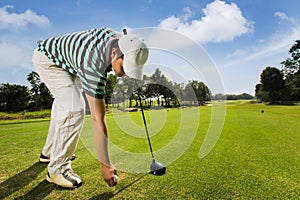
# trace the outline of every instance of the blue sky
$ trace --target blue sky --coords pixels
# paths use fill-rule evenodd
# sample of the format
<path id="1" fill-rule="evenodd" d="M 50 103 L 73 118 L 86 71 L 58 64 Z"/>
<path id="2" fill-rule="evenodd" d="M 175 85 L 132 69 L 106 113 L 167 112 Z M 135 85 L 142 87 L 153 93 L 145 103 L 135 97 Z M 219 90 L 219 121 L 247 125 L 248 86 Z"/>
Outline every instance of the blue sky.
<path id="1" fill-rule="evenodd" d="M 125 27 L 131 29 L 149 27 L 159 28 L 172 30 L 185 35 L 205 49 L 214 64 L 223 84 L 225 93 L 238 94 L 245 92 L 253 95 L 255 86 L 259 81 L 261 71 L 268 66 L 281 68 L 280 62 L 288 58 L 288 51 L 296 39 L 300 39 L 300 16 L 299 12 L 300 0 L 274 0 L 270 1 L 258 0 L 247 1 L 243 0 L 183 0 L 179 1 L 167 0 L 102 1 L 98 0 L 66 0 L 62 1 L 54 0 L 41 1 L 37 0 L 1 0 L 0 5 L 0 83 L 13 83 L 27 85 L 26 75 L 33 70 L 31 59 L 32 52 L 36 47 L 36 40 L 57 35 L 99 27 L 110 27 L 120 32 Z M 188 79 L 194 79 L 193 73 L 184 72 L 184 67 L 177 66 L 173 69 Z"/>

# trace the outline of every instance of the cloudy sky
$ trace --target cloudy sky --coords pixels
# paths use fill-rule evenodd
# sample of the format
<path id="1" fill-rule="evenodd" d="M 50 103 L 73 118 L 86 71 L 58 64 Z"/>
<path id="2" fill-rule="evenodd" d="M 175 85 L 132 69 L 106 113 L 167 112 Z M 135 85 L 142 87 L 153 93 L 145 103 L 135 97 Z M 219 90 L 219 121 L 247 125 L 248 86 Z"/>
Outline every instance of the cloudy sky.
<path id="1" fill-rule="evenodd" d="M 27 85 L 26 75 L 34 69 L 31 63 L 32 52 L 36 47 L 36 41 L 49 37 L 99 27 L 110 27 L 120 32 L 125 27 L 132 29 L 148 27 L 167 29 L 184 35 L 203 48 L 214 64 L 217 72 L 221 79 L 226 93 L 235 94 L 246 92 L 253 95 L 255 86 L 259 81 L 259 76 L 263 69 L 269 66 L 281 68 L 280 62 L 288 57 L 288 51 L 296 39 L 300 39 L 300 0 L 274 0 L 270 1 L 260 0 L 183 0 L 179 1 L 167 0 L 141 0 L 125 1 L 117 0 L 113 1 L 91 0 L 47 0 L 42 2 L 38 0 L 1 0 L 0 5 L 0 83 L 11 83 Z M 178 63 L 173 63 L 175 71 L 188 79 L 195 79 L 194 74 Z M 151 58 L 155 61 L 155 52 Z M 168 40 L 164 38 L 162 42 Z"/>

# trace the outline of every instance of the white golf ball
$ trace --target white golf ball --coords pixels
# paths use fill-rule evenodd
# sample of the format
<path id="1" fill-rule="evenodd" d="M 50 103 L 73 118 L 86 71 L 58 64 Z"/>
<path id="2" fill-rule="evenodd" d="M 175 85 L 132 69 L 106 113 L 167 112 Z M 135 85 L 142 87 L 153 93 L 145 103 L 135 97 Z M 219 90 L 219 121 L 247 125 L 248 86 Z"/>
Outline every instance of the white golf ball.
<path id="1" fill-rule="evenodd" d="M 113 179 L 114 177 L 114 182 L 117 182 L 118 181 L 118 177 L 119 176 L 115 175 L 114 175 Z"/>

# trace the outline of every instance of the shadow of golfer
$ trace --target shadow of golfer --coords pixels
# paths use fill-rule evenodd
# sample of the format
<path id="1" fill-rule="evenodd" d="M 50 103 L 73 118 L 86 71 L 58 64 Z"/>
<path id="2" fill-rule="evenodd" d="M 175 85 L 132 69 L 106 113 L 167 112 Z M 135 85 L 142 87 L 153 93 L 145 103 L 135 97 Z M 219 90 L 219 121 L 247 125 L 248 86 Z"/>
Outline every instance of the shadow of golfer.
<path id="1" fill-rule="evenodd" d="M 89 199 L 90 200 L 109 200 L 110 199 L 115 195 L 111 192 L 104 192 L 104 193 L 97 195 Z"/>
<path id="2" fill-rule="evenodd" d="M 25 170 L 9 178 L 0 184 L 0 199 L 5 199 L 3 198 L 7 197 L 16 191 L 22 188 L 27 185 L 35 179 L 47 166 L 47 164 L 37 162 Z"/>
<path id="3" fill-rule="evenodd" d="M 48 184 L 50 183 L 45 180 L 41 181 L 36 187 L 31 190 L 26 194 L 17 198 L 14 199 L 16 200 L 20 200 L 18 199 L 27 200 L 41 200 L 43 199 L 50 194 L 53 190 L 57 189 L 57 186 L 53 184 Z"/>
<path id="4" fill-rule="evenodd" d="M 125 186 L 123 187 L 115 193 L 109 192 L 105 192 L 101 194 L 95 196 L 89 199 L 90 200 L 107 200 L 112 198 L 120 193 L 131 186 L 139 181 L 143 178 L 149 174 L 143 174 L 143 175 L 139 177 L 135 180 L 131 182 Z"/>

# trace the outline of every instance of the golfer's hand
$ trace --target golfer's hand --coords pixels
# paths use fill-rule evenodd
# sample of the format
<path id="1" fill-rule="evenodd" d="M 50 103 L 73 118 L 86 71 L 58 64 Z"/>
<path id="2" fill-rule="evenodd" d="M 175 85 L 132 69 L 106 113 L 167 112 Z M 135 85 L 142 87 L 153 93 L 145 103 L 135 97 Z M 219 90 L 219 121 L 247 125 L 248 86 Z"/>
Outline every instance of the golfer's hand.
<path id="1" fill-rule="evenodd" d="M 104 180 L 108 185 L 109 187 L 113 187 L 113 186 L 117 185 L 118 181 L 117 176 L 117 170 L 115 170 L 114 166 L 110 166 L 102 165 L 101 163 L 102 175 L 102 176 Z"/>

